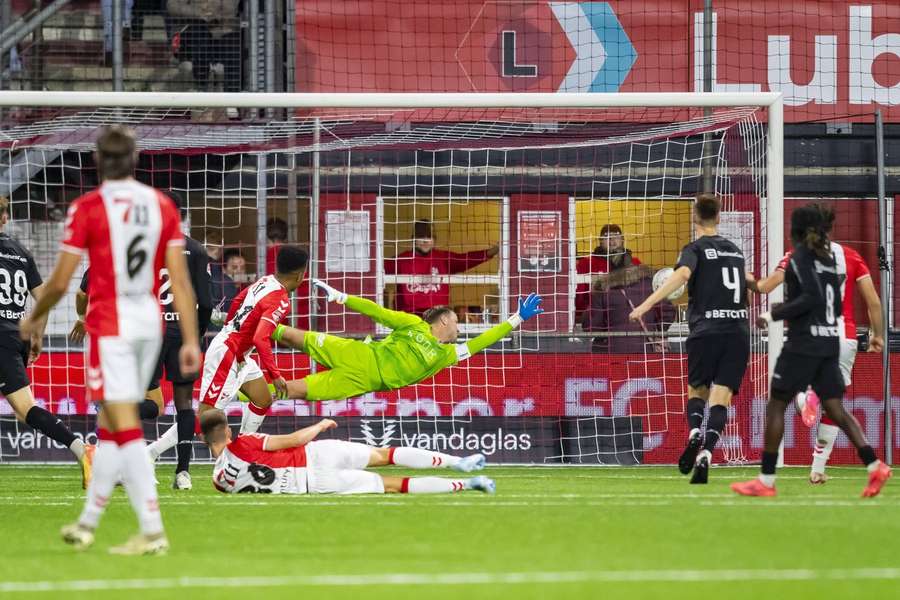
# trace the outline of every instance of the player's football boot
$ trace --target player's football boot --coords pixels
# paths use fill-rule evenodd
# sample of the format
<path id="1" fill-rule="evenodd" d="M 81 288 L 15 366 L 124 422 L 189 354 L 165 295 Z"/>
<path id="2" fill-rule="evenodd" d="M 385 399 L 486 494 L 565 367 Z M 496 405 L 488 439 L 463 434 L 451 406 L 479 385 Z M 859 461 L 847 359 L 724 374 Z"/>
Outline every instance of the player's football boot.
<path id="1" fill-rule="evenodd" d="M 158 555 L 165 554 L 169 548 L 168 540 L 164 534 L 152 537 L 141 534 L 136 534 L 130 538 L 123 544 L 119 546 L 110 547 L 109 552 L 111 554 L 128 556 L 149 555 Z"/>
<path id="2" fill-rule="evenodd" d="M 689 439 L 687 446 L 681 455 L 678 462 L 678 467 L 680 472 L 685 475 L 691 472 L 695 464 L 702 442 L 702 438 L 698 429 Z"/>
<path id="3" fill-rule="evenodd" d="M 825 484 L 828 480 L 828 476 L 824 473 L 820 473 L 815 471 L 811 471 L 809 478 L 809 482 L 814 485 Z"/>
<path id="4" fill-rule="evenodd" d="M 804 425 L 810 428 L 814 426 L 818 417 L 818 413 L 820 404 L 820 400 L 816 393 L 811 389 L 805 393 L 805 400 L 801 405 L 801 418 Z"/>
<path id="5" fill-rule="evenodd" d="M 753 479 L 748 481 L 732 483 L 730 487 L 735 492 L 741 495 L 748 496 L 771 497 L 776 496 L 776 488 L 767 486 L 758 479 Z"/>
<path id="6" fill-rule="evenodd" d="M 84 454 L 80 462 L 80 464 L 82 471 L 82 483 L 83 489 L 87 489 L 90 483 L 92 476 L 92 466 L 95 450 L 96 452 L 96 446 L 92 444 L 86 444 L 84 447 Z"/>
<path id="7" fill-rule="evenodd" d="M 453 468 L 454 470 L 467 473 L 484 469 L 486 464 L 486 459 L 483 454 L 477 453 L 460 459 Z"/>
<path id="8" fill-rule="evenodd" d="M 190 474 L 188 471 L 181 471 L 177 473 L 173 482 L 173 489 L 178 490 L 192 490 L 192 482 Z"/>
<path id="9" fill-rule="evenodd" d="M 892 476 L 892 472 L 889 466 L 879 460 L 879 463 L 875 470 L 869 473 L 868 483 L 863 492 L 861 497 L 874 497 L 878 495 L 888 479 Z"/>
<path id="10" fill-rule="evenodd" d="M 94 541 L 94 535 L 92 530 L 76 522 L 72 524 L 66 525 L 61 528 L 61 535 L 64 542 L 71 545 L 78 550 L 82 550 L 86 549 L 92 545 Z"/>
<path id="11" fill-rule="evenodd" d="M 708 475 L 711 457 L 711 453 L 707 450 L 703 450 L 699 455 L 693 469 L 693 474 L 690 483 L 693 484 L 708 484 Z"/>
<path id="12" fill-rule="evenodd" d="M 467 483 L 467 489 L 483 491 L 488 494 L 494 494 L 496 490 L 496 486 L 494 480 L 484 476 L 477 476 L 469 479 Z"/>

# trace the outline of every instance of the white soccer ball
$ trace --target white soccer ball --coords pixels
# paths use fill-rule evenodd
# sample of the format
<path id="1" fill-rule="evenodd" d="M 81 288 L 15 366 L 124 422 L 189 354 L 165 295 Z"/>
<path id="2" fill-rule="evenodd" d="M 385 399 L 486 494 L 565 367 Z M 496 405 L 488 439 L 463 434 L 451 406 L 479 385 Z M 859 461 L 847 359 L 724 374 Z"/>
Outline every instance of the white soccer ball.
<path id="1" fill-rule="evenodd" d="M 652 286 L 654 291 L 658 290 L 674 272 L 673 268 L 669 267 L 664 267 L 656 272 L 654 276 L 653 275 Z M 672 301 L 676 300 L 684 294 L 685 290 L 685 286 L 684 284 L 667 296 L 667 300 Z"/>

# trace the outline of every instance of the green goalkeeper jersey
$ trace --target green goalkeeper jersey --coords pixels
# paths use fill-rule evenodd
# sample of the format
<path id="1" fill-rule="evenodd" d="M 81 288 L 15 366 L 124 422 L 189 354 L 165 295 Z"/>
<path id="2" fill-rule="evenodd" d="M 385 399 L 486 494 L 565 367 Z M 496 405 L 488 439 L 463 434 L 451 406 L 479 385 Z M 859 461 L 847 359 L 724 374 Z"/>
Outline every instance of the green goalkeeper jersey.
<path id="1" fill-rule="evenodd" d="M 350 295 L 344 305 L 353 310 L 393 330 L 385 339 L 371 344 L 385 389 L 395 389 L 417 383 L 458 362 L 492 345 L 510 333 L 514 327 L 508 322 L 499 324 L 466 343 L 458 344 L 447 344 L 439 342 L 431 333 L 431 326 L 418 316 L 384 308 L 371 301 Z"/>

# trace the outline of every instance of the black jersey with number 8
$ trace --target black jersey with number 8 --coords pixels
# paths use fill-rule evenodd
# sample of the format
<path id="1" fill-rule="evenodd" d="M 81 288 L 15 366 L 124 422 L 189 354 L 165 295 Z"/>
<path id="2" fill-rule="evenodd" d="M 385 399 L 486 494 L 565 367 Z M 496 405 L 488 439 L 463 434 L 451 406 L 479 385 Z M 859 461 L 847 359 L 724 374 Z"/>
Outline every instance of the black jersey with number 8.
<path id="1" fill-rule="evenodd" d="M 784 348 L 794 353 L 815 356 L 838 356 L 840 351 L 840 340 L 842 325 L 839 321 L 842 311 L 841 286 L 842 282 L 832 255 L 820 257 L 804 246 L 797 246 L 794 251 L 785 269 L 786 302 L 770 311 L 774 320 L 787 320 L 789 328 Z"/>
<path id="2" fill-rule="evenodd" d="M 33 257 L 29 251 L 16 240 L 4 233 L 0 233 L 0 333 L 18 332 L 18 323 L 25 315 L 26 304 L 29 292 L 42 284 L 42 280 Z"/>
<path id="3" fill-rule="evenodd" d="M 702 236 L 682 249 L 675 269 L 684 266 L 692 270 L 688 285 L 688 320 L 691 339 L 714 334 L 745 333 L 749 334 L 745 261 L 742 251 L 731 241 L 719 235 Z"/>

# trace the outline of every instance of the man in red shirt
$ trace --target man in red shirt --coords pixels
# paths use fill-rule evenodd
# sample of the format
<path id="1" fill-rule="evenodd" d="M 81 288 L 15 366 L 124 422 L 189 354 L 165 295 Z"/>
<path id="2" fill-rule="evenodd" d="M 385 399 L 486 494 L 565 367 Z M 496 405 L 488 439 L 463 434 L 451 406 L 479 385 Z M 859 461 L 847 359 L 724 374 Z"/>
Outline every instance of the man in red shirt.
<path id="1" fill-rule="evenodd" d="M 72 202 L 57 265 L 32 313 L 21 322 L 20 331 L 24 340 L 65 293 L 82 256 L 88 257 L 92 273 L 87 291 L 91 299 L 85 319 L 88 342 L 86 380 L 89 399 L 99 403 L 98 442 L 85 507 L 77 522 L 62 528 L 63 540 L 81 549 L 93 544 L 95 530 L 120 476 L 139 520 L 141 533 L 110 552 L 118 554 L 152 554 L 166 552 L 168 545 L 161 518 L 152 464 L 146 451 L 137 408 L 152 377 L 160 351 L 163 330 L 158 295 L 160 269 L 168 268 L 175 309 L 179 312 L 182 344 L 179 354 L 179 370 L 188 376 L 197 372 L 200 358 L 196 303 L 189 277 L 178 211 L 172 201 L 162 193 L 133 179 L 138 154 L 134 133 L 122 126 L 106 127 L 97 142 L 97 169 L 103 184 Z"/>
<path id="2" fill-rule="evenodd" d="M 435 240 L 432 231 L 432 224 L 428 221 L 417 221 L 414 225 L 415 250 L 401 253 L 394 258 L 385 260 L 385 273 L 390 274 L 415 276 L 414 282 L 398 284 L 395 305 L 396 310 L 421 316 L 427 310 L 435 306 L 449 305 L 449 285 L 441 281 L 441 277 L 466 271 L 486 262 L 498 254 L 499 247 L 495 245 L 485 250 L 462 253 L 456 253 L 434 248 Z"/>
<path id="3" fill-rule="evenodd" d="M 576 262 L 576 272 L 581 275 L 592 274 L 603 274 L 623 268 L 640 265 L 641 261 L 632 256 L 631 252 L 625 248 L 623 232 L 620 226 L 616 224 L 607 224 L 600 229 L 599 244 L 590 255 L 579 258 Z M 576 321 L 579 321 L 584 310 L 590 306 L 590 291 L 591 285 L 587 283 L 582 283 L 577 285 L 575 302 L 576 314 Z"/>

